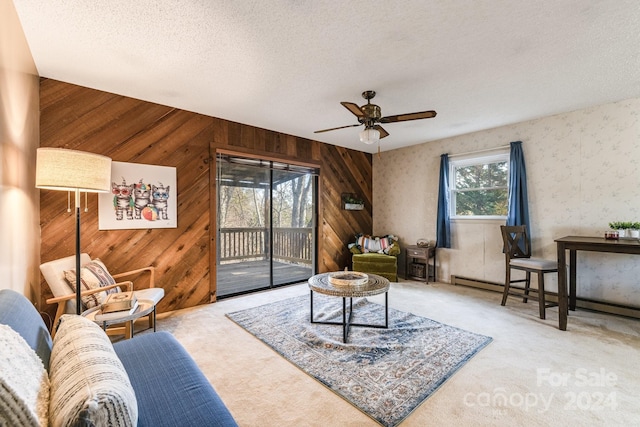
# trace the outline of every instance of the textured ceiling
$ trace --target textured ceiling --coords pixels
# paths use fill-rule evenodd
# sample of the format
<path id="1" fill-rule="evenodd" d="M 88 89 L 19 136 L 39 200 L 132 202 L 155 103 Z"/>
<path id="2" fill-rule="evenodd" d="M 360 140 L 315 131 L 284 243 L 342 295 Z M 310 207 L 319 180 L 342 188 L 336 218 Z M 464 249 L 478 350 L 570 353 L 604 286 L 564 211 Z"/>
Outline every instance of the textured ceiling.
<path id="1" fill-rule="evenodd" d="M 615 101 L 640 96 L 640 5 L 637 0 L 348 0 L 241 0 L 237 1 L 195 0 L 13 0 L 38 70 L 42 76 L 311 139 L 370 152 L 378 149 L 358 142 L 358 127 L 314 135 L 314 130 L 358 123 L 353 115 L 338 103 L 345 100 L 362 105 L 361 91 L 373 89 L 384 116 L 434 109 L 438 112 L 437 118 L 383 125 L 390 135 L 380 142 L 384 151 Z"/>

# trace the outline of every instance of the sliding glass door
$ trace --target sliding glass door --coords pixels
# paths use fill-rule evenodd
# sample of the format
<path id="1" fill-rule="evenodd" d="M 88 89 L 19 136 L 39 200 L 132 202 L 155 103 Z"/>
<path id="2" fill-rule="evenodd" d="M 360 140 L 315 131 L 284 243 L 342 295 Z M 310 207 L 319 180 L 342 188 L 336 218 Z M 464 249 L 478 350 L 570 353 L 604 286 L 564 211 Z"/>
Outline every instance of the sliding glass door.
<path id="1" fill-rule="evenodd" d="M 217 155 L 217 191 L 218 199 L 217 222 L 217 297 L 229 296 L 306 280 L 314 274 L 316 215 L 316 170 L 279 162 L 225 155 Z"/>
<path id="2" fill-rule="evenodd" d="M 279 285 L 307 279 L 313 275 L 313 266 L 315 242 L 315 206 L 314 175 L 309 172 L 305 173 L 282 170 L 272 170 L 272 178 L 272 248 L 272 275 L 273 285 Z"/>

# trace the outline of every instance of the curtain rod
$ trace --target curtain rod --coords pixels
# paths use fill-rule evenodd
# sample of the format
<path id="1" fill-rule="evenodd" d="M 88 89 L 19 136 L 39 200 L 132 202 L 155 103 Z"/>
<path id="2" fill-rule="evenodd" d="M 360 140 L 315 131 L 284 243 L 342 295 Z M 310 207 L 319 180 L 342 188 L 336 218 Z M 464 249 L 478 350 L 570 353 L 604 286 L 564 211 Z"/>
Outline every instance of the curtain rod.
<path id="1" fill-rule="evenodd" d="M 476 154 L 490 151 L 494 151 L 506 148 L 510 148 L 510 145 L 502 145 L 504 146 L 500 146 L 492 148 L 479 150 L 460 153 L 449 155 L 449 158 L 453 157 L 457 157 L 472 154 Z"/>

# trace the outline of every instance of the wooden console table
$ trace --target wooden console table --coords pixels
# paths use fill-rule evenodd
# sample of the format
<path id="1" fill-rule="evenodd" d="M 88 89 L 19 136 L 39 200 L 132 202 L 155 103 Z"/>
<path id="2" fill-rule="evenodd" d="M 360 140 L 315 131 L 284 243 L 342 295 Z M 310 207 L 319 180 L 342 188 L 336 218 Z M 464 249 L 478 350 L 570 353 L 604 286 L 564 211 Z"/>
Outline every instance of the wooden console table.
<path id="1" fill-rule="evenodd" d="M 405 279 L 411 279 L 428 282 L 429 282 L 430 277 L 434 283 L 437 281 L 436 274 L 436 247 L 421 247 L 413 245 L 405 247 Z M 420 266 L 424 266 L 424 274 L 420 271 L 413 272 L 410 268 L 415 265 Z M 433 264 L 429 264 L 429 259 L 433 259 Z"/>
<path id="2" fill-rule="evenodd" d="M 640 241 L 637 239 L 608 240 L 601 237 L 567 236 L 554 241 L 557 243 L 558 269 L 558 296 L 559 318 L 559 329 L 565 331 L 567 326 L 567 321 L 568 309 L 575 310 L 576 304 L 576 287 L 577 251 L 588 251 L 631 254 L 636 254 L 640 255 Z M 567 288 L 566 251 L 569 250 L 569 280 L 570 292 L 568 297 Z"/>

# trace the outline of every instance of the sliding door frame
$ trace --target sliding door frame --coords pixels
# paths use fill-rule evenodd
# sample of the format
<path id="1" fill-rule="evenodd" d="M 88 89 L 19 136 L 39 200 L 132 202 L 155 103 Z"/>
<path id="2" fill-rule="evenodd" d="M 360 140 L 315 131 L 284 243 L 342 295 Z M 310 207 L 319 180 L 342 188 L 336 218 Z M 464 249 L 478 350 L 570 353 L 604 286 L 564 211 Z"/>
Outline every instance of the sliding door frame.
<path id="1" fill-rule="evenodd" d="M 209 159 L 210 183 L 209 187 L 210 213 L 209 233 L 210 243 L 209 259 L 210 273 L 210 302 L 215 302 L 217 299 L 217 271 L 218 249 L 218 205 L 217 182 L 217 161 L 218 155 L 224 155 L 247 158 L 257 160 L 270 161 L 289 164 L 318 170 L 318 174 L 316 179 L 314 179 L 316 192 L 315 195 L 315 210 L 314 214 L 315 218 L 314 229 L 315 240 L 314 245 L 314 254 L 312 262 L 312 268 L 314 272 L 319 272 L 319 263 L 318 254 L 322 251 L 321 226 L 323 224 L 322 211 L 322 197 L 320 197 L 322 189 L 322 170 L 320 162 L 306 162 L 300 161 L 293 157 L 285 156 L 274 156 L 273 153 L 268 153 L 255 151 L 235 150 L 231 150 L 223 148 L 215 148 L 215 150 L 211 150 Z"/>

